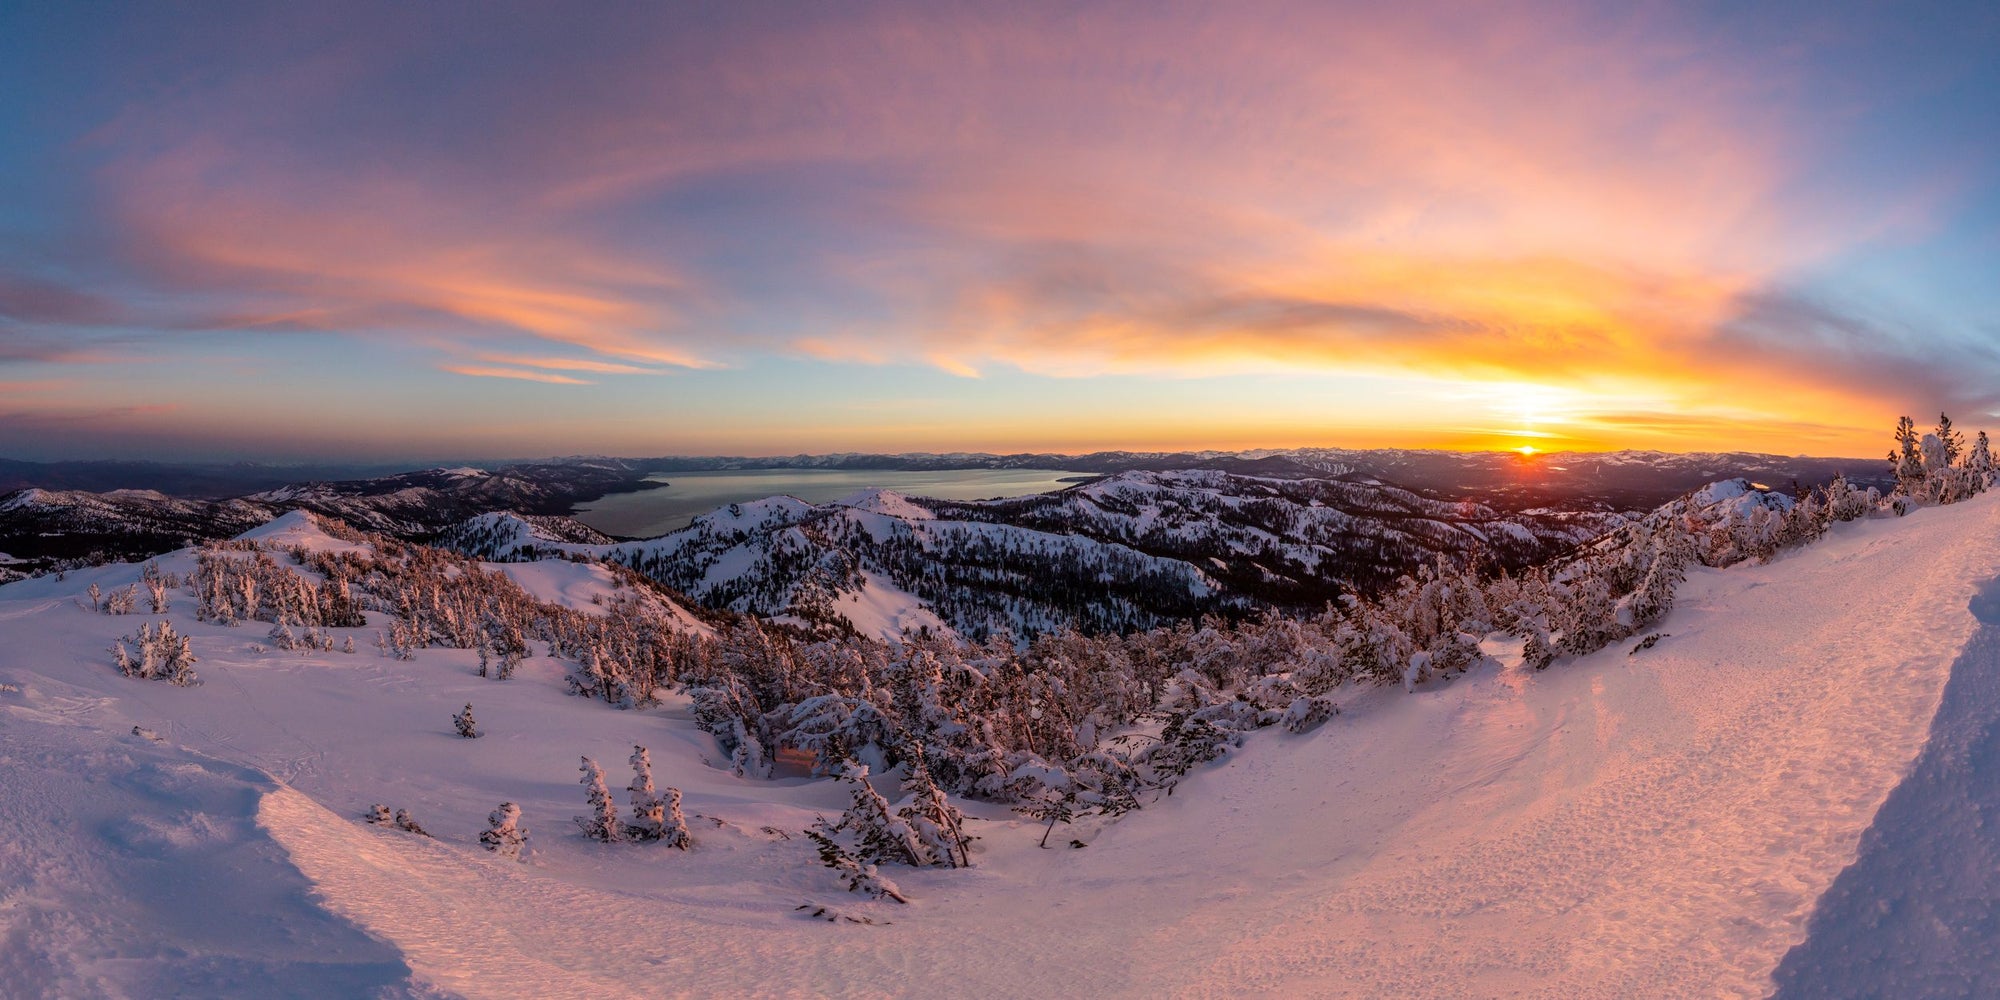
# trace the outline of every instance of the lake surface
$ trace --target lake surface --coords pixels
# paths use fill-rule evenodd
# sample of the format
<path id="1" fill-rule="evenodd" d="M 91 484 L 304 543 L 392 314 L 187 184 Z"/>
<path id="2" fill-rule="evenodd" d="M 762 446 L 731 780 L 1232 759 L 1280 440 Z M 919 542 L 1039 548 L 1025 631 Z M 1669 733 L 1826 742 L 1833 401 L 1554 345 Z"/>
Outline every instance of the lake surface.
<path id="1" fill-rule="evenodd" d="M 787 494 L 815 504 L 838 500 L 865 489 L 884 488 L 913 496 L 960 500 L 1021 496 L 1056 491 L 1074 484 L 1062 481 L 1092 474 L 1057 470 L 973 470 L 931 471 L 778 469 L 768 470 L 693 472 L 657 475 L 650 479 L 670 483 L 666 487 L 635 493 L 610 495 L 585 505 L 573 516 L 599 531 L 626 537 L 654 537 L 685 527 L 692 518 L 728 504 Z"/>

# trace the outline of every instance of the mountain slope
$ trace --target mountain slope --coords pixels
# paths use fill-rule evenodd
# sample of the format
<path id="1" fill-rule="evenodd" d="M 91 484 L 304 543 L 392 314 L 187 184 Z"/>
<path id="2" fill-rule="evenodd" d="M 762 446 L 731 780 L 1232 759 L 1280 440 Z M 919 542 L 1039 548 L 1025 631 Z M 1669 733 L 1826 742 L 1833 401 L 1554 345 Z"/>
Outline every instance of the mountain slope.
<path id="1" fill-rule="evenodd" d="M 731 505 L 656 540 L 595 546 L 564 542 L 551 526 L 491 514 L 445 533 L 440 542 L 487 560 L 568 551 L 629 565 L 711 607 L 812 622 L 842 621 L 867 635 L 928 615 L 966 636 L 981 638 L 997 628 L 1026 635 L 1068 627 L 1091 631 L 1126 631 L 1212 614 L 1241 614 L 1263 609 L 1315 610 L 1349 592 L 1372 593 L 1421 564 L 1496 565 L 1519 570 L 1626 523 L 1625 516 L 1603 512 L 1501 511 L 1479 503 L 1438 501 L 1392 486 L 1332 479 L 1279 479 L 1187 470 L 1125 473 L 1051 494 L 996 501 L 944 501 L 875 490 L 817 506 L 787 496 Z M 896 594 L 907 614 L 880 610 Z"/>
<path id="2" fill-rule="evenodd" d="M 1619 646 L 1538 673 L 1517 668 L 1512 649 L 1450 684 L 1348 692 L 1343 716 L 1302 737 L 1268 730 L 1139 812 L 1060 829 L 1089 848 L 1036 849 L 1042 824 L 974 803 L 975 868 L 896 872 L 913 905 L 870 903 L 840 891 L 796 833 L 845 798 L 829 781 L 737 779 L 679 700 L 627 713 L 561 694 L 558 665 L 530 658 L 511 682 L 475 677 L 470 650 L 424 649 L 413 658 L 253 651 L 257 631 L 189 624 L 206 684 L 185 689 L 120 677 L 102 650 L 141 619 L 94 614 L 73 602 L 85 585 L 122 586 L 138 569 L 116 565 L 0 587 L 0 635 L 18 655 L 0 664 L 0 729 L 10 757 L 36 766 L 0 768 L 0 794 L 30 850 L 0 853 L 15 893 L 0 914 L 8 992 L 86 995 L 191 982 L 217 996 L 257 992 L 222 974 L 230 946 L 196 909 L 134 929 L 101 913 L 165 897 L 186 873 L 201 872 L 243 912 L 333 944 L 354 925 L 395 949 L 389 956 L 356 943 L 309 995 L 343 995 L 356 982 L 482 996 L 639 996 L 675 993 L 1489 996 L 1748 995 L 1769 991 L 1772 971 L 1921 749 L 1955 661 L 1980 627 L 1967 602 L 2000 568 L 2000 496 L 1836 527 L 1829 539 L 1765 565 L 1693 571 L 1656 647 L 1630 656 Z M 661 782 L 682 788 L 698 840 L 692 853 L 583 841 L 566 820 L 581 809 L 577 755 L 617 767 L 634 742 L 650 746 Z M 315 889 L 322 908 L 301 908 L 296 893 L 236 891 L 291 876 L 199 867 L 218 845 L 270 837 Z M 520 802 L 540 855 L 531 865 L 500 861 L 475 845 L 487 811 L 502 799 Z M 35 900 L 60 894 L 70 871 L 114 873 L 83 898 L 86 918 L 58 929 Z M 254 831 L 183 761 L 248 771 L 229 786 L 256 797 Z M 128 770 L 124 758 L 188 782 L 155 781 L 112 800 L 91 795 L 93 775 Z M 360 824 L 354 817 L 373 801 L 412 810 L 436 840 Z M 453 737 L 448 715 L 471 700 L 488 732 L 478 741 Z M 806 900 L 889 925 L 825 924 L 794 912 Z M 273 945 L 277 982 L 308 982 Z"/>

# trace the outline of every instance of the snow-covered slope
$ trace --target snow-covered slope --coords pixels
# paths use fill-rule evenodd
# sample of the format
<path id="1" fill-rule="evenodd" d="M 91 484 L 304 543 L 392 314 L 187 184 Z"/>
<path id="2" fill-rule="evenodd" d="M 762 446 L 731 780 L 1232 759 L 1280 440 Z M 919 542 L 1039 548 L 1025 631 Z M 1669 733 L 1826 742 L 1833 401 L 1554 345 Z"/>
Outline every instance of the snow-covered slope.
<path id="1" fill-rule="evenodd" d="M 902 624 L 939 622 L 971 638 L 1002 628 L 1019 636 L 1070 627 L 1091 631 L 1123 631 L 1198 617 L 1268 608 L 1314 610 L 1352 590 L 1373 594 L 1397 577 L 1437 561 L 1521 568 L 1627 523 L 1625 516 L 1599 511 L 1501 511 L 1478 503 L 1437 501 L 1393 486 L 1328 479 L 1273 479 L 1197 470 L 1125 473 L 1051 494 L 996 501 L 944 501 L 869 489 L 836 503 L 813 505 L 786 495 L 732 505 L 694 519 L 689 527 L 655 539 L 611 545 L 574 544 L 540 525 L 499 513 L 475 519 L 446 533 L 440 542 L 477 557 L 500 560 L 569 552 L 627 564 L 711 607 L 800 621 L 838 620 L 862 634 L 879 635 Z M 908 595 L 911 615 L 878 613 L 885 592 Z"/>
<path id="2" fill-rule="evenodd" d="M 424 649 L 407 662 L 373 654 L 254 652 L 261 630 L 193 624 L 180 594 L 170 615 L 192 635 L 205 684 L 191 689 L 121 677 L 104 649 L 146 617 L 96 615 L 74 601 L 87 585 L 124 586 L 139 568 L 118 565 L 0 586 L 0 995 L 416 995 L 606 997 L 663 995 L 1760 996 L 1890 795 L 1922 756 L 1946 685 L 2000 663 L 1965 653 L 1981 627 L 1968 602 L 2000 569 L 2000 494 L 1961 504 L 1837 526 L 1828 539 L 1764 565 L 1692 572 L 1656 646 L 1628 656 L 1628 643 L 1535 674 L 1501 657 L 1448 684 L 1350 693 L 1344 715 L 1302 737 L 1267 729 L 1142 811 L 1064 829 L 1040 850 L 1041 824 L 974 804 L 975 868 L 896 872 L 912 905 L 861 902 L 837 887 L 798 832 L 844 800 L 830 781 L 738 779 L 680 702 L 624 713 L 562 694 L 556 664 L 533 657 L 507 682 L 475 677 L 471 651 Z M 568 822 L 583 806 L 576 758 L 593 755 L 621 782 L 632 744 L 650 746 L 659 782 L 682 788 L 697 840 L 693 851 L 586 842 Z M 503 799 L 520 803 L 538 852 L 529 865 L 499 860 L 476 845 L 487 812 Z M 435 840 L 357 822 L 372 802 L 411 810 Z M 1851 910 L 1917 876 L 1892 865 L 1853 879 Z M 808 900 L 883 922 L 826 924 L 795 911 Z M 471 701 L 487 736 L 454 737 L 449 715 Z M 1989 963 L 1987 949 L 1949 960 Z"/>

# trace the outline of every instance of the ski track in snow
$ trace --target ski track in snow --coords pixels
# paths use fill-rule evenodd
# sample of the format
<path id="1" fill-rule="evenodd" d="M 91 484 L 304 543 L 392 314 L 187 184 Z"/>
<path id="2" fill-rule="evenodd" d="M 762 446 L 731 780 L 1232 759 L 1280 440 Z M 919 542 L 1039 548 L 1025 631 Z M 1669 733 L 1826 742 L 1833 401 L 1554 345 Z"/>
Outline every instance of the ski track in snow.
<path id="1" fill-rule="evenodd" d="M 984 809 L 972 871 L 892 873 L 917 901 L 900 908 L 841 894 L 795 836 L 815 812 L 838 811 L 840 796 L 819 782 L 743 783 L 697 761 L 713 751 L 677 708 L 624 713 L 560 696 L 545 660 L 503 685 L 470 677 L 462 654 L 427 652 L 410 664 L 369 657 L 238 657 L 251 635 L 200 633 L 205 686 L 191 691 L 120 679 L 91 652 L 0 675 L 34 687 L 0 699 L 0 716 L 54 747 L 68 730 L 145 723 L 200 749 L 295 781 L 263 791 L 244 842 L 274 839 L 315 889 L 318 934 L 358 925 L 394 951 L 357 960 L 350 973 L 396 991 L 405 964 L 419 982 L 468 997 L 718 995 L 1156 996 L 1760 996 L 1882 805 L 1923 749 L 1953 664 L 1979 627 L 1967 601 L 2000 567 L 2000 493 L 1953 507 L 1836 527 L 1830 538 L 1771 564 L 1692 573 L 1657 647 L 1628 657 L 1632 641 L 1539 674 L 1489 667 L 1411 695 L 1383 689 L 1349 693 L 1344 714 L 1303 738 L 1268 730 L 1140 813 L 1057 831 L 1089 848 L 1036 850 L 1040 826 Z M 727 815 L 731 830 L 698 826 L 692 854 L 582 844 L 565 820 L 582 806 L 573 768 L 579 751 L 612 766 L 635 738 L 651 743 L 661 775 L 687 789 L 690 812 Z M 522 866 L 480 852 L 468 835 L 500 797 L 521 800 L 545 858 Z M 91 981 L 56 944 L 33 951 L 0 946 L 0 983 Z M 0 847 L 0 885 L 64 885 L 62 871 L 98 863 L 77 848 L 44 857 Z M 60 897 L 0 890 L 0 944 L 64 939 L 35 901 Z M 31 607 L 61 628 L 103 628 L 101 617 L 50 606 L 41 582 L 0 590 L 0 620 L 23 620 Z M 413 805 L 440 841 L 369 828 L 349 818 L 375 796 Z M 790 912 L 807 898 L 894 922 L 889 928 L 815 922 Z M 443 728 L 448 711 L 471 698 L 494 736 L 455 742 Z M 19 803 L 57 792 L 0 767 L 0 792 Z M 83 892 L 85 920 L 124 906 L 109 881 Z M 48 844 L 8 811 L 9 834 Z M 770 823 L 795 832 L 790 842 L 751 832 Z"/>

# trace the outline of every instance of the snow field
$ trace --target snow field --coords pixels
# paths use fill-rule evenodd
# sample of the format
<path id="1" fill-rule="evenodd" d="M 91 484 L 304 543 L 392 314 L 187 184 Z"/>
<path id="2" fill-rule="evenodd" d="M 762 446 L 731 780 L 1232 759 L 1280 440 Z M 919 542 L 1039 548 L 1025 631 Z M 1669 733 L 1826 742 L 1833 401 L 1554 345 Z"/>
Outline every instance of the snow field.
<path id="1" fill-rule="evenodd" d="M 2000 496 L 1836 527 L 1826 540 L 1766 565 L 1692 571 L 1657 646 L 1628 657 L 1631 642 L 1533 674 L 1506 660 L 1409 695 L 1381 688 L 1346 694 L 1343 715 L 1303 737 L 1268 729 L 1137 814 L 1060 829 L 1040 851 L 1041 826 L 995 808 L 972 805 L 975 869 L 890 873 L 916 901 L 903 908 L 841 893 L 798 832 L 845 803 L 831 782 L 737 780 L 679 700 L 639 713 L 561 695 L 558 665 L 536 657 L 507 683 L 474 677 L 470 652 L 426 650 L 407 663 L 374 655 L 371 631 L 353 630 L 360 654 L 251 653 L 263 629 L 198 625 L 183 594 L 169 616 L 193 636 L 205 685 L 190 690 L 119 677 L 103 649 L 153 616 L 96 616 L 70 601 L 91 579 L 122 587 L 138 567 L 114 567 L 0 587 L 0 750 L 0 796 L 9 847 L 0 852 L 0 994 L 136 995 L 162 984 L 200 983 L 209 995 L 253 995 L 251 973 L 318 995 L 441 990 L 464 996 L 848 995 L 1757 996 L 1772 990 L 1772 972 L 1921 751 L 1954 663 L 1979 626 L 1967 602 L 2000 568 Z M 632 743 L 651 748 L 657 784 L 683 789 L 696 849 L 587 843 L 568 819 L 584 810 L 577 756 L 602 763 L 620 804 Z M 519 802 L 538 853 L 527 865 L 498 859 L 475 844 L 487 812 L 503 799 Z M 411 810 L 437 840 L 361 825 L 359 811 L 376 801 Z M 195 763 L 212 787 L 124 788 L 156 763 Z M 808 920 L 793 909 L 807 899 L 890 924 L 876 927 Z M 487 737 L 457 739 L 449 715 L 471 700 Z M 292 943 L 229 937 L 275 920 Z M 154 891 L 196 876 L 199 898 Z M 126 735 L 139 724 L 165 742 Z"/>

